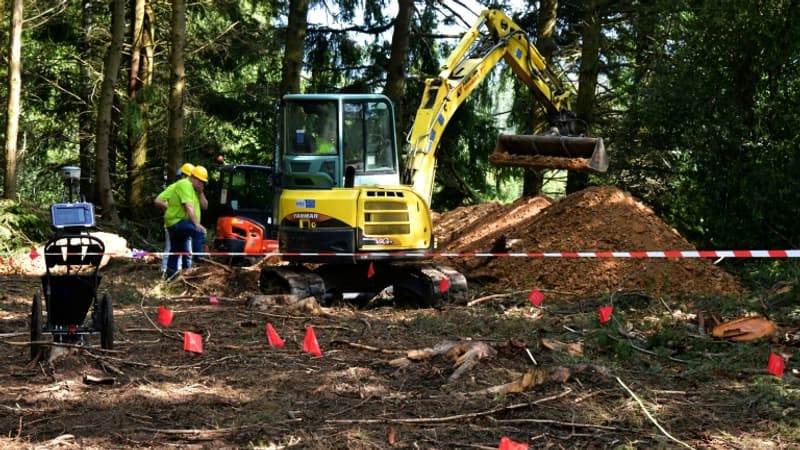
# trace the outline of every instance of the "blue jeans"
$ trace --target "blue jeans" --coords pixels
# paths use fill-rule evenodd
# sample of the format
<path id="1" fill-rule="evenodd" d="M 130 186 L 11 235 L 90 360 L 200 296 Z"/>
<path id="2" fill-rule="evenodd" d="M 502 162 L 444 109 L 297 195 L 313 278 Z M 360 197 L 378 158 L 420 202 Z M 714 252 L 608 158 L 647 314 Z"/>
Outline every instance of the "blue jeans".
<path id="1" fill-rule="evenodd" d="M 191 240 L 191 249 L 192 253 L 203 253 L 205 234 L 197 230 L 193 223 L 189 220 L 184 219 L 167 228 L 169 236 L 171 251 L 167 261 L 167 266 L 166 275 L 170 278 L 178 272 L 178 266 L 179 254 L 183 254 L 187 260 L 190 249 L 188 240 Z"/>
<path id="2" fill-rule="evenodd" d="M 169 232 L 165 227 L 165 244 L 163 252 L 164 254 L 162 258 L 161 269 L 161 274 L 166 273 L 169 254 L 170 254 L 171 250 Z M 191 256 L 184 256 L 178 259 L 177 266 L 177 270 L 179 270 L 183 267 L 188 268 L 192 268 L 191 261 Z M 187 242 L 187 248 L 191 248 L 191 242 Z"/>

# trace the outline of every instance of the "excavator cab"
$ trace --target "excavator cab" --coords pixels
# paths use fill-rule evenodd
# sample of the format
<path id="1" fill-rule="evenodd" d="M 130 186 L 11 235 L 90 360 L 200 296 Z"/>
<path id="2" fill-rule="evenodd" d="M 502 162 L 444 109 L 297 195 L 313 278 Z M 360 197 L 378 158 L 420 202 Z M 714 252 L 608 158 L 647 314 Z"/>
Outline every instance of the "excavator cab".
<path id="1" fill-rule="evenodd" d="M 273 224 L 273 207 L 274 201 L 273 168 L 266 166 L 247 164 L 236 164 L 219 166 L 220 179 L 218 203 L 214 206 L 218 213 L 215 237 L 213 247 L 215 251 L 229 254 L 224 258 L 231 264 L 245 263 L 260 258 L 263 254 L 276 251 L 278 246 L 275 236 L 277 232 Z"/>

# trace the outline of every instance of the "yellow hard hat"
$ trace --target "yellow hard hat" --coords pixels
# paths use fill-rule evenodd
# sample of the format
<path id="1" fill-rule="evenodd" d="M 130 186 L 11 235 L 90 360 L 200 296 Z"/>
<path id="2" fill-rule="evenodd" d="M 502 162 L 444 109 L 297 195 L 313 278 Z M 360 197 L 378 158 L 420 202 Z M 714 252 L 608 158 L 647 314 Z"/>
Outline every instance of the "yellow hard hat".
<path id="1" fill-rule="evenodd" d="M 208 181 L 208 176 L 207 169 L 202 166 L 198 165 L 193 168 L 191 175 L 205 183 L 206 182 Z"/>
<path id="2" fill-rule="evenodd" d="M 180 171 L 181 174 L 188 176 L 192 175 L 193 171 L 195 167 L 193 164 L 189 163 L 185 163 L 181 166 Z"/>

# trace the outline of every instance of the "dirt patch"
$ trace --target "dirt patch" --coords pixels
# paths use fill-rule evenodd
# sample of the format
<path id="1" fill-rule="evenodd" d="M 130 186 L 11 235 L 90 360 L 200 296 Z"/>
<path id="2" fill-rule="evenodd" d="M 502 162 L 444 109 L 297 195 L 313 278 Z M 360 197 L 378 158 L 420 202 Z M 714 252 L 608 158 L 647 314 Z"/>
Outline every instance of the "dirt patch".
<path id="1" fill-rule="evenodd" d="M 0 368 L 1 447 L 13 449 L 40 448 L 312 448 L 316 449 L 441 448 L 496 448 L 502 437 L 543 447 L 606 448 L 633 441 L 643 448 L 680 446 L 660 433 L 617 379 L 621 380 L 643 399 L 651 414 L 676 438 L 697 448 L 788 448 L 798 421 L 786 415 L 800 399 L 790 388 L 782 395 L 763 367 L 771 343 L 730 347 L 708 337 L 686 337 L 699 332 L 693 315 L 669 315 L 678 305 L 667 298 L 665 304 L 642 298 L 634 309 L 616 308 L 614 323 L 627 323 L 626 335 L 617 335 L 616 326 L 603 327 L 596 321 L 598 302 L 583 300 L 566 308 L 549 296 L 543 308 L 531 308 L 523 298 L 503 297 L 476 307 L 448 307 L 440 310 L 383 308 L 363 310 L 337 304 L 314 316 L 279 306 L 250 310 L 246 300 L 257 293 L 258 271 L 202 266 L 187 271 L 169 286 L 158 280 L 158 261 L 122 260 L 106 266 L 100 291 L 112 294 L 115 306 L 115 346 L 113 352 L 101 351 L 96 337 L 86 337 L 86 349 L 70 349 L 58 359 L 30 364 L 27 345 L 30 297 L 42 288 L 37 277 L 4 276 L 0 315 Z M 184 351 L 182 334 L 188 330 L 203 336 L 203 353 Z M 303 351 L 309 325 L 313 327 L 322 355 L 318 358 Z M 701 370 L 711 351 L 730 366 L 714 373 Z M 269 346 L 264 330 L 269 322 L 286 343 L 281 349 Z M 657 332 L 652 321 L 668 325 L 666 338 L 639 340 L 634 336 Z M 156 322 L 161 305 L 174 312 L 173 322 L 167 327 Z M 740 410 L 754 410 L 764 421 L 742 421 Z M 627 339 L 632 339 L 643 351 L 625 353 Z M 668 347 L 651 347 L 656 342 L 670 342 Z"/>
<path id="2" fill-rule="evenodd" d="M 159 260 L 119 257 L 103 268 L 100 292 L 110 294 L 114 300 L 115 342 L 113 351 L 101 350 L 96 336 L 86 337 L 84 348 L 70 348 L 54 361 L 29 362 L 31 297 L 42 289 L 39 277 L 16 269 L 0 275 L 0 430 L 0 447 L 14 449 L 260 448 L 367 449 L 404 448 L 496 448 L 503 437 L 541 448 L 680 448 L 684 444 L 697 448 L 795 448 L 800 422 L 795 412 L 799 399 L 796 363 L 800 323 L 792 290 L 773 297 L 740 298 L 723 308 L 719 296 L 694 303 L 668 295 L 667 282 L 651 284 L 642 273 L 657 274 L 656 280 L 678 278 L 696 291 L 723 290 L 730 277 L 705 260 L 648 261 L 525 259 L 463 260 L 476 289 L 495 296 L 472 307 L 448 305 L 440 309 L 360 308 L 345 303 L 331 305 L 314 314 L 278 305 L 249 309 L 249 300 L 258 294 L 258 269 L 200 264 L 169 284 L 159 280 Z M 472 251 L 490 249 L 502 235 L 512 251 L 692 249 L 682 238 L 629 195 L 607 188 L 593 188 L 555 203 L 543 198 L 522 199 L 511 205 L 490 204 L 457 210 L 437 217 L 444 251 Z M 708 336 L 704 312 L 723 310 L 737 315 L 770 312 L 781 332 L 758 343 L 733 343 Z M 658 299 L 645 293 L 618 297 L 611 322 L 600 325 L 596 311 L 608 301 L 603 295 L 618 288 L 637 290 L 660 285 L 666 295 Z M 530 306 L 526 294 L 509 294 L 507 290 L 534 287 L 551 289 L 541 307 Z M 773 351 L 786 357 L 786 375 L 781 380 L 766 372 L 766 361 Z M 184 332 L 202 335 L 203 353 L 184 351 Z M 312 326 L 323 356 L 316 357 L 302 350 Z M 281 348 L 269 346 L 265 325 L 271 324 L 286 344 Z M 163 306 L 174 313 L 169 327 L 158 323 L 158 309 Z"/>
<path id="3" fill-rule="evenodd" d="M 522 199 L 508 205 L 493 203 L 461 208 L 436 217 L 435 226 L 439 226 L 441 251 L 457 253 L 480 252 L 571 252 L 696 250 L 677 231 L 668 226 L 648 207 L 627 193 L 612 187 L 592 187 L 569 196 L 550 205 L 548 199 L 537 197 Z M 500 257 L 454 259 L 453 264 L 467 274 L 474 288 L 489 291 L 503 291 L 535 288 L 557 292 L 567 297 L 583 297 L 592 295 L 636 291 L 660 295 L 673 293 L 686 294 L 740 294 L 745 290 L 734 277 L 717 267 L 708 259 L 679 258 L 661 259 L 581 258 L 541 258 Z"/>

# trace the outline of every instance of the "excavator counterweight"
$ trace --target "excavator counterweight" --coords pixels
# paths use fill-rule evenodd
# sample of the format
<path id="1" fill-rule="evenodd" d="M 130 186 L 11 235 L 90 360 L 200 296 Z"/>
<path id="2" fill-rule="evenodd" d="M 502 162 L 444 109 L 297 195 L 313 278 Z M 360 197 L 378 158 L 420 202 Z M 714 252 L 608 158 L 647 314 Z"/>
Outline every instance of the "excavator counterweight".
<path id="1" fill-rule="evenodd" d="M 489 160 L 493 165 L 509 167 L 524 167 L 538 169 L 556 169 L 597 172 L 605 172 L 608 167 L 608 159 L 602 138 L 564 136 L 556 135 L 509 135 L 501 134 L 498 138 L 494 152 L 489 156 Z"/>

